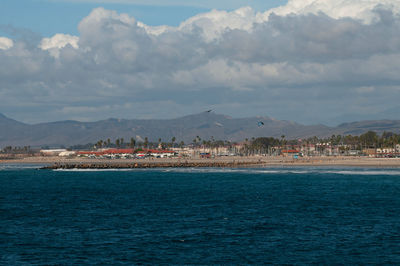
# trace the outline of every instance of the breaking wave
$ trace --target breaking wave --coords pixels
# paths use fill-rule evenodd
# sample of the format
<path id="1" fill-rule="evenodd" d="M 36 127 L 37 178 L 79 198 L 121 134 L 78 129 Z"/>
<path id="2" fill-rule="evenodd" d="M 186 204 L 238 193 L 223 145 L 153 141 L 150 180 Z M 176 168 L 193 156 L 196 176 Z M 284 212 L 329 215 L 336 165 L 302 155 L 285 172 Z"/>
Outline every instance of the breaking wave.
<path id="1" fill-rule="evenodd" d="M 0 171 L 18 170 L 25 170 L 34 169 L 38 169 L 46 165 L 38 164 L 0 164 Z"/>
<path id="2" fill-rule="evenodd" d="M 52 171 L 71 172 L 141 172 L 145 171 L 150 172 L 156 172 L 187 173 L 230 173 L 253 174 L 277 175 L 281 174 L 288 175 L 286 174 L 301 175 L 333 174 L 340 175 L 362 175 L 371 176 L 375 175 L 396 176 L 400 176 L 400 168 L 386 168 L 382 169 L 374 168 L 332 168 L 314 167 L 312 168 L 248 168 L 244 169 L 230 168 L 172 168 L 134 169 L 57 169 Z"/>
<path id="3" fill-rule="evenodd" d="M 175 173 L 229 173 L 252 174 L 277 175 L 283 174 L 284 175 L 288 174 L 297 175 L 322 175 L 326 174 L 343 175 L 356 175 L 373 176 L 377 175 L 384 176 L 400 176 L 400 168 L 384 168 L 350 167 L 338 167 L 334 168 L 321 166 L 322 167 L 282 167 L 276 168 L 272 167 L 264 168 L 171 168 L 123 169 L 55 169 L 51 171 L 60 172 L 145 172 L 157 172 L 164 173 L 168 172 Z M 46 165 L 38 164 L 0 164 L 0 171 L 8 171 L 29 170 L 38 169 Z"/>
<path id="4" fill-rule="evenodd" d="M 207 169 L 203 168 L 177 169 L 172 169 L 165 170 L 163 171 L 176 172 L 190 172 L 197 173 L 195 172 L 214 173 L 232 173 L 255 174 L 298 174 L 302 175 L 307 174 L 326 174 L 349 175 L 387 175 L 400 176 L 400 168 L 387 168 L 383 169 L 367 168 L 346 168 L 334 169 L 314 168 L 310 169 L 300 168 L 292 168 L 288 169 L 282 168 L 276 168 L 264 169 L 260 168 L 254 169 L 221 169 L 209 168 Z"/>

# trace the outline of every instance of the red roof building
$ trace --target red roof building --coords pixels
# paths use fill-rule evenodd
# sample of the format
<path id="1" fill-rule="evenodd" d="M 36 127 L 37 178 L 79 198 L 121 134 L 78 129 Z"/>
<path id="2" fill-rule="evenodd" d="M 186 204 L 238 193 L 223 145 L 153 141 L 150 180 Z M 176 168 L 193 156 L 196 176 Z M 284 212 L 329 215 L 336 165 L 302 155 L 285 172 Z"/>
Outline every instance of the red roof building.
<path id="1" fill-rule="evenodd" d="M 291 154 L 298 153 L 300 152 L 297 150 L 282 150 L 281 153 Z"/>
<path id="2" fill-rule="evenodd" d="M 170 150 L 164 150 L 146 149 L 139 151 L 135 151 L 135 149 L 105 149 L 107 150 L 99 151 L 80 151 L 76 153 L 79 155 L 88 156 L 92 155 L 96 156 L 107 155 L 113 155 L 132 154 L 141 154 L 162 155 L 167 155 L 175 154 L 175 152 Z"/>

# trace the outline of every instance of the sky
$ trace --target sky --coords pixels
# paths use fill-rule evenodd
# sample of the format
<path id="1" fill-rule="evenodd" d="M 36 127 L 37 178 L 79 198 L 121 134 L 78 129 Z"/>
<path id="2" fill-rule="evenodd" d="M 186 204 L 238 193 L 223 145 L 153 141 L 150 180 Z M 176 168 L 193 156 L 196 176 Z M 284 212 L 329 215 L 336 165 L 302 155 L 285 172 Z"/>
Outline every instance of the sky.
<path id="1" fill-rule="evenodd" d="M 95 121 L 112 117 L 129 119 L 172 118 L 212 109 L 217 113 L 236 117 L 265 116 L 308 124 L 320 124 L 335 125 L 343 122 L 377 119 L 397 119 L 400 110 L 400 0 L 255 0 L 251 1 L 165 0 L 0 0 L 0 112 L 19 121 L 30 123 L 64 120 Z"/>

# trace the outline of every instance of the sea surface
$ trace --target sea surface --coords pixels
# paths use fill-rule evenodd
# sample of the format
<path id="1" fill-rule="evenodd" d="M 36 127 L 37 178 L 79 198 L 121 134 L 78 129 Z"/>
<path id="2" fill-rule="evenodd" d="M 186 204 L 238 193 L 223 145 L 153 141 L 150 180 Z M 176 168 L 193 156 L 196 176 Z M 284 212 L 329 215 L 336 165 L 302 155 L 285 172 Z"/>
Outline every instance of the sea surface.
<path id="1" fill-rule="evenodd" d="M 208 169 L 164 169 L 117 171 L 62 171 L 36 170 L 37 166 L 0 165 L 0 265 L 122 265 L 147 264 L 178 265 L 197 264 L 201 265 L 294 264 L 300 265 L 317 264 L 391 264 L 400 265 L 400 169 L 344 168 L 324 168 Z"/>

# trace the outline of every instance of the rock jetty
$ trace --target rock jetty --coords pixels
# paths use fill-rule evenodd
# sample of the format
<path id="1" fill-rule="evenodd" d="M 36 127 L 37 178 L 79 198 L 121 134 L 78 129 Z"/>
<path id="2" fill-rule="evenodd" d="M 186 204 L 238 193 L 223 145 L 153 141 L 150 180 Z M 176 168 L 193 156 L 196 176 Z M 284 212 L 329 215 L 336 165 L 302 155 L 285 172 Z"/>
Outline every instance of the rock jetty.
<path id="1" fill-rule="evenodd" d="M 95 163 L 92 162 L 88 163 L 55 163 L 49 166 L 43 167 L 39 169 L 47 169 L 51 170 L 58 169 L 129 169 L 152 168 L 205 168 L 214 167 L 219 168 L 230 167 L 228 168 L 236 167 L 240 167 L 253 166 L 258 164 L 254 162 L 244 161 L 235 161 L 223 162 L 219 161 L 213 162 L 208 161 L 206 162 L 154 162 L 116 163 L 101 162 Z"/>

